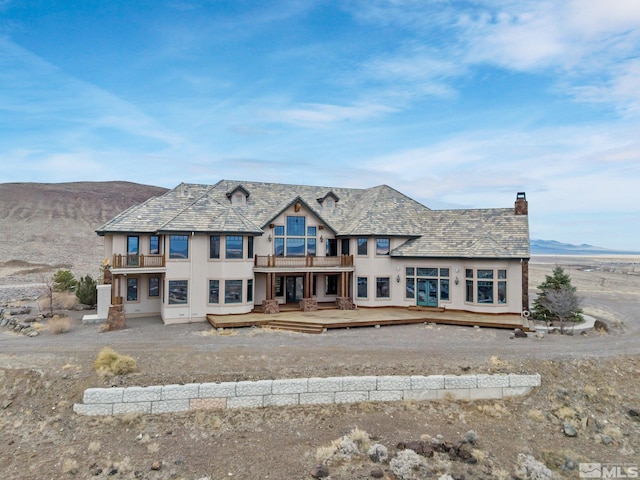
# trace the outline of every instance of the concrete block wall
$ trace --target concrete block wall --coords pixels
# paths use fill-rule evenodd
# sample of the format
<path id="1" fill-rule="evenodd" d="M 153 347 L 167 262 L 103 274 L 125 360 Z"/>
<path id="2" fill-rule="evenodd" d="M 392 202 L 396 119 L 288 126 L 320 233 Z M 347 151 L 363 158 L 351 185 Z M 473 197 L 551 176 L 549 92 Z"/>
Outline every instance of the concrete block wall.
<path id="1" fill-rule="evenodd" d="M 207 409 L 248 408 L 295 405 L 330 404 L 408 400 L 417 401 L 442 400 L 466 400 L 499 399 L 527 394 L 541 383 L 540 375 L 496 374 L 465 375 L 395 376 L 375 376 L 284 379 L 139 387 L 92 388 L 85 390 L 82 403 L 74 404 L 74 412 L 86 415 L 112 415 L 132 413 L 153 414 Z"/>

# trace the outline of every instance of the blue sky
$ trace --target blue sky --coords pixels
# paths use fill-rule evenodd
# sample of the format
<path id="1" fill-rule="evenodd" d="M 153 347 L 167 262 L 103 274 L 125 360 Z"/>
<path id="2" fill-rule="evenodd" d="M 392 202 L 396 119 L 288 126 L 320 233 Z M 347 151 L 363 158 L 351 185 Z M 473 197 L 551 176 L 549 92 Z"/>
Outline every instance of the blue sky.
<path id="1" fill-rule="evenodd" d="M 351 187 L 387 184 L 434 208 L 511 207 L 518 191 L 525 191 L 529 200 L 531 237 L 640 251 L 640 4 L 637 0 L 513 1 L 474 0 L 453 2 L 420 0 L 252 1 L 54 1 L 0 0 L 0 182 L 48 182 L 122 180 L 172 187 L 181 182 L 213 183 L 222 178 Z"/>

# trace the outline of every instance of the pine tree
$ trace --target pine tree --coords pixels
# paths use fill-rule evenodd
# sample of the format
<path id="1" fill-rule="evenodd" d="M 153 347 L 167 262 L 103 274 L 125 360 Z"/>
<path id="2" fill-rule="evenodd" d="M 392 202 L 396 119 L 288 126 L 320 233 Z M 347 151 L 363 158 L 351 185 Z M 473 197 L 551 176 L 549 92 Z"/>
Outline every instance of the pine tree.
<path id="1" fill-rule="evenodd" d="M 541 291 L 533 304 L 533 313 L 535 319 L 549 322 L 557 319 L 562 322 L 565 320 L 577 322 L 582 320 L 580 303 L 576 293 L 576 287 L 572 286 L 570 275 L 560 266 L 556 266 L 553 271 L 553 275 L 547 275 L 545 281 L 537 287 Z M 570 304 L 576 307 L 570 316 L 566 317 L 566 312 L 562 312 L 561 316 L 555 307 L 557 303 L 558 298 L 564 298 L 563 304 L 570 300 Z M 548 292 L 552 292 L 550 296 Z"/>

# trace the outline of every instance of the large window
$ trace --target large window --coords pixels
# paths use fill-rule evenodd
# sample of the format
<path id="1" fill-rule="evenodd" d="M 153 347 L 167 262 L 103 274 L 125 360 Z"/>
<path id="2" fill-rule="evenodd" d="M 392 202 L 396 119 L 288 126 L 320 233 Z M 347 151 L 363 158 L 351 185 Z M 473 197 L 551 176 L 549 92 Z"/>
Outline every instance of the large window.
<path id="1" fill-rule="evenodd" d="M 149 248 L 149 252 L 151 255 L 155 255 L 160 254 L 160 247 L 159 236 L 155 235 L 151 235 L 150 237 Z"/>
<path id="2" fill-rule="evenodd" d="M 312 256 L 316 255 L 317 249 L 317 240 L 316 242 L 317 227 L 313 226 L 306 226 L 306 218 L 303 216 L 286 216 L 286 226 L 279 225 L 274 227 L 274 256 L 303 256 L 308 255 Z"/>
<path id="3" fill-rule="evenodd" d="M 507 271 L 504 269 L 465 269 L 466 285 L 466 301 L 470 303 L 487 304 L 507 304 Z"/>
<path id="4" fill-rule="evenodd" d="M 219 302 L 219 280 L 209 280 L 209 298 L 208 303 L 211 304 L 218 304 Z"/>
<path id="5" fill-rule="evenodd" d="M 368 254 L 367 249 L 368 243 L 368 239 L 364 237 L 362 237 L 357 239 L 357 255 L 360 255 L 365 256 Z"/>
<path id="6" fill-rule="evenodd" d="M 220 257 L 220 236 L 218 235 L 211 235 L 210 238 L 210 249 L 209 258 L 212 259 L 219 259 Z"/>
<path id="7" fill-rule="evenodd" d="M 160 295 L 159 287 L 160 283 L 160 277 L 149 277 L 148 282 L 148 296 L 151 297 L 159 297 Z"/>
<path id="8" fill-rule="evenodd" d="M 243 236 L 226 236 L 226 246 L 225 244 L 226 252 L 225 257 L 228 259 L 243 259 Z"/>
<path id="9" fill-rule="evenodd" d="M 390 298 L 390 277 L 377 277 L 376 280 L 376 298 Z"/>
<path id="10" fill-rule="evenodd" d="M 225 304 L 229 304 L 242 303 L 242 280 L 225 280 Z"/>
<path id="11" fill-rule="evenodd" d="M 183 305 L 188 303 L 188 280 L 169 280 L 168 285 L 168 301 L 169 305 Z"/>
<path id="12" fill-rule="evenodd" d="M 127 236 L 127 266 L 132 267 L 139 266 L 139 236 Z"/>
<path id="13" fill-rule="evenodd" d="M 390 239 L 388 238 L 379 238 L 377 239 L 376 240 L 376 255 L 389 255 L 390 253 Z"/>
<path id="14" fill-rule="evenodd" d="M 405 299 L 416 299 L 416 286 L 421 295 L 418 298 L 419 305 L 426 301 L 427 290 L 432 298 L 433 302 L 450 300 L 450 268 L 428 267 L 406 267 L 405 272 Z"/>
<path id="15" fill-rule="evenodd" d="M 138 278 L 134 277 L 127 277 L 127 301 L 133 302 L 138 301 Z"/>
<path id="16" fill-rule="evenodd" d="M 357 277 L 357 297 L 360 298 L 367 298 L 368 296 L 368 278 L 366 277 Z"/>
<path id="17" fill-rule="evenodd" d="M 247 258 L 252 259 L 254 256 L 254 237 L 252 236 L 248 236 L 247 239 Z"/>
<path id="18" fill-rule="evenodd" d="M 169 258 L 172 259 L 188 259 L 188 235 L 170 235 Z"/>
<path id="19" fill-rule="evenodd" d="M 349 246 L 350 240 L 347 238 L 341 240 L 341 255 L 348 255 L 350 254 L 350 250 Z"/>

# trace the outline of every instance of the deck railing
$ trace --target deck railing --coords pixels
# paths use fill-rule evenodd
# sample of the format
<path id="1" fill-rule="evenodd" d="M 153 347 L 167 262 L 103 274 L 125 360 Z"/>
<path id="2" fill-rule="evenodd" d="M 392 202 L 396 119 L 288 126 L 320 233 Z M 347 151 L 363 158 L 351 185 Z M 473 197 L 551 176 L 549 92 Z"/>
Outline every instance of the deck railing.
<path id="1" fill-rule="evenodd" d="M 348 267 L 353 266 L 353 255 L 329 256 L 325 257 L 311 256 L 306 256 L 290 257 L 269 255 L 267 256 L 260 256 L 256 255 L 254 261 L 254 266 L 264 268 L 299 268 L 322 267 Z"/>
<path id="2" fill-rule="evenodd" d="M 114 254 L 113 259 L 112 268 L 134 268 L 165 267 L 165 256 L 163 255 L 126 254 Z"/>

